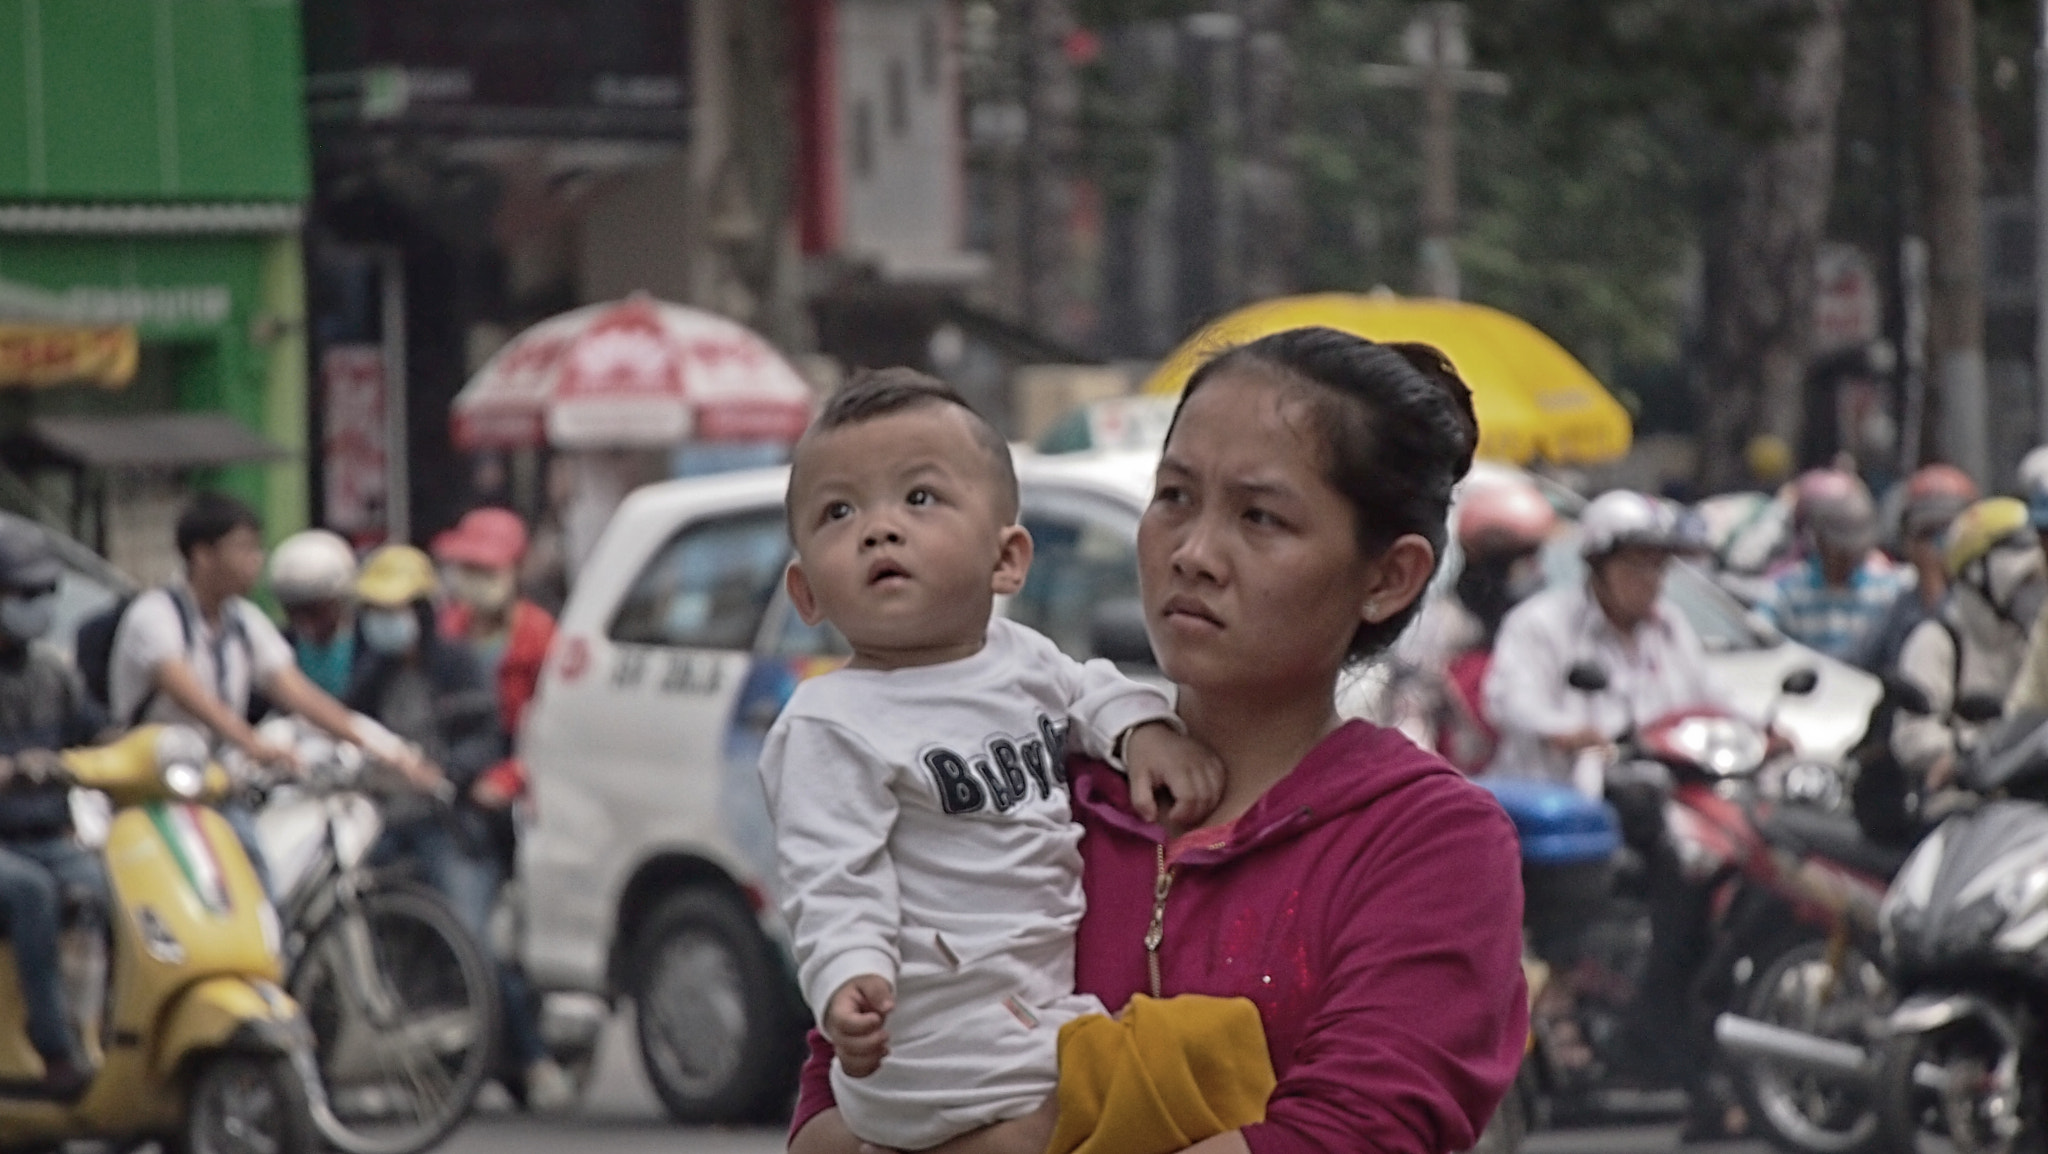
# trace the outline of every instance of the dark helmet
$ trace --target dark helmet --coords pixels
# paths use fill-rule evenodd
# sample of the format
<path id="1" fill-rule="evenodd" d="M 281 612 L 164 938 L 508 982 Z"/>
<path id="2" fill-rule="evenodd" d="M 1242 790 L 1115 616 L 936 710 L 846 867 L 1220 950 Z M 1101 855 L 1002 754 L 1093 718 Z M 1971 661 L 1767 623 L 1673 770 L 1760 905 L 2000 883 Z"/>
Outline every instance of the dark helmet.
<path id="1" fill-rule="evenodd" d="M 36 593 L 54 589 L 61 575 L 62 568 L 45 532 L 33 523 L 14 517 L 0 516 L 0 591 Z"/>

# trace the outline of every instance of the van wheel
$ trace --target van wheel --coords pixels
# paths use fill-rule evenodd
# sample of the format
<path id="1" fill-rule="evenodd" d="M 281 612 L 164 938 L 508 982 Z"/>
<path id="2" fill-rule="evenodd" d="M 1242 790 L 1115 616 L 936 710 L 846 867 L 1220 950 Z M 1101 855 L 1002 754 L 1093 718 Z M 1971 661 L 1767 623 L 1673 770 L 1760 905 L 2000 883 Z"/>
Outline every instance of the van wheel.
<path id="1" fill-rule="evenodd" d="M 688 1124 L 761 1121 L 787 1112 L 803 1056 L 801 1025 L 792 1013 L 785 968 L 753 918 L 736 901 L 718 891 L 697 887 L 665 900 L 634 939 L 630 985 L 644 1070 L 673 1121 Z"/>

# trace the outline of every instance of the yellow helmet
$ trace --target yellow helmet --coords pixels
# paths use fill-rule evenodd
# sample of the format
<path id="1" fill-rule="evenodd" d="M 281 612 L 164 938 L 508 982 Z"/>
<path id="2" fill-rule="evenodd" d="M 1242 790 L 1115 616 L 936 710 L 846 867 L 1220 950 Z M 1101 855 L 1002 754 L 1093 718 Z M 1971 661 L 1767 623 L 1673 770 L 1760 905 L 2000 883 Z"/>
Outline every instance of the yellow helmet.
<path id="1" fill-rule="evenodd" d="M 2032 537 L 2026 503 L 2012 497 L 1996 497 L 1978 501 L 1967 508 L 1950 523 L 1942 538 L 1944 567 L 1952 578 L 2008 539 L 2021 536 L 2021 544 L 2032 545 Z"/>
<path id="2" fill-rule="evenodd" d="M 1793 459 L 1792 450 L 1783 438 L 1769 433 L 1760 433 L 1751 438 L 1745 448 L 1745 463 L 1752 476 L 1761 486 L 1774 486 L 1788 478 L 1792 473 Z"/>
<path id="3" fill-rule="evenodd" d="M 423 551 L 408 545 L 386 545 L 374 551 L 365 562 L 356 583 L 357 598 L 366 605 L 388 608 L 403 606 L 435 594 L 438 589 L 438 580 L 433 563 Z"/>

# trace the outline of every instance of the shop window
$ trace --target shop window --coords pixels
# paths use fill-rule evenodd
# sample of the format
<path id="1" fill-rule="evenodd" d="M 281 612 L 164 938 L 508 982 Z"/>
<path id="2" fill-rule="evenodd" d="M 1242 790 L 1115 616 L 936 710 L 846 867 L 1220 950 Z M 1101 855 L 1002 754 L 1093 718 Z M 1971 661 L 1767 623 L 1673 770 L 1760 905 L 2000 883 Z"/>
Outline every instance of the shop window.
<path id="1" fill-rule="evenodd" d="M 851 163 L 854 174 L 859 179 L 866 180 L 872 178 L 875 162 L 875 145 L 872 103 L 865 99 L 859 99 L 854 104 L 852 120 L 852 150 Z"/>
<path id="2" fill-rule="evenodd" d="M 899 139 L 909 134 L 910 120 L 907 70 L 902 60 L 891 57 L 886 66 L 886 87 L 888 126 L 892 136 Z"/>
<path id="3" fill-rule="evenodd" d="M 920 82 L 927 95 L 936 95 L 940 90 L 943 77 L 943 47 L 940 20 L 932 15 L 926 15 L 920 19 L 919 42 Z"/>
<path id="4" fill-rule="evenodd" d="M 781 508 L 689 526 L 664 546 L 635 580 L 613 619 L 608 636 L 618 643 L 698 649 L 745 650 L 752 648 L 765 614 L 779 586 L 789 555 L 788 537 Z"/>

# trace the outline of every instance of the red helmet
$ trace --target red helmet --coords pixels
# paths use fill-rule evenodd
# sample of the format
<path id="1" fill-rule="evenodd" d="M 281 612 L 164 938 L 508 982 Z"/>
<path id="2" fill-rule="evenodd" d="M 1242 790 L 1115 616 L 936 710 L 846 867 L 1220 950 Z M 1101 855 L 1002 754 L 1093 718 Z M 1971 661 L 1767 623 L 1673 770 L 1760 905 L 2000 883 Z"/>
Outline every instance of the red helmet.
<path id="1" fill-rule="evenodd" d="M 1901 509 L 1901 525 L 1908 538 L 1940 532 L 1951 521 L 1979 498 L 1979 491 L 1974 481 L 1961 469 L 1945 464 L 1930 464 L 1914 472 L 1905 482 L 1904 499 Z"/>
<path id="2" fill-rule="evenodd" d="M 1517 478 L 1471 486 L 1458 503 L 1456 534 L 1460 547 L 1470 556 L 1526 552 L 1541 546 L 1558 521 L 1555 510 L 1533 483 Z"/>

